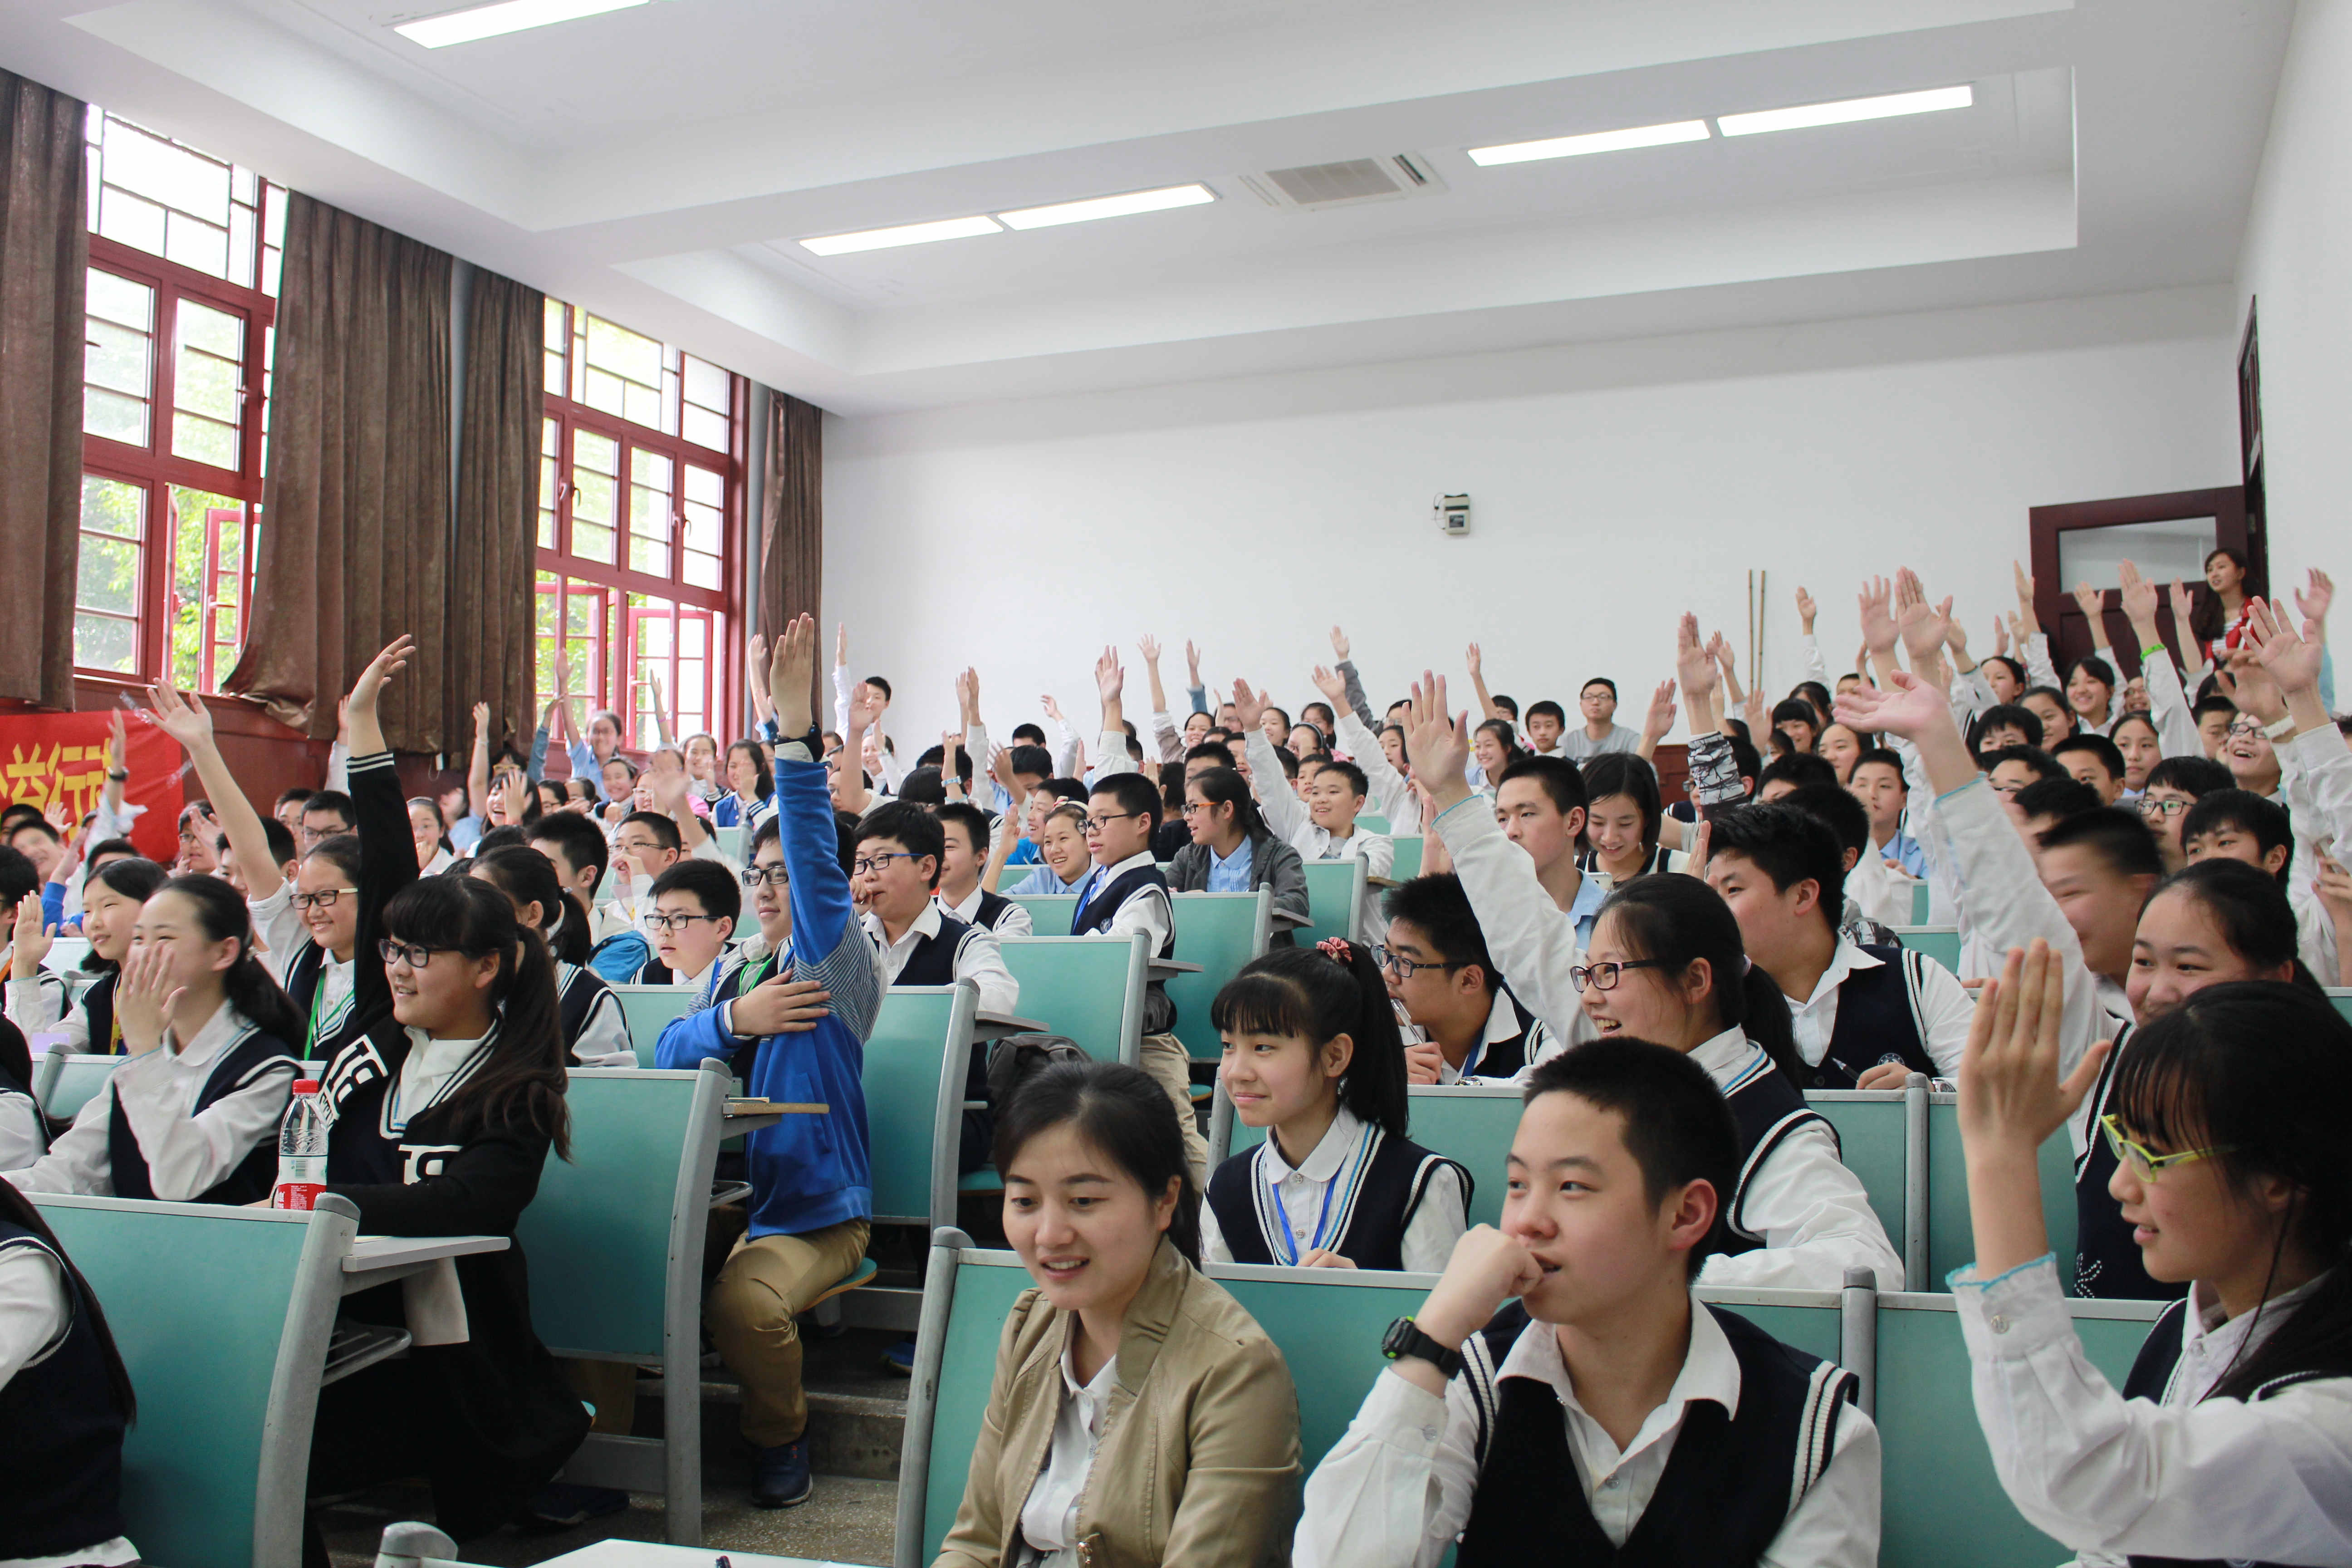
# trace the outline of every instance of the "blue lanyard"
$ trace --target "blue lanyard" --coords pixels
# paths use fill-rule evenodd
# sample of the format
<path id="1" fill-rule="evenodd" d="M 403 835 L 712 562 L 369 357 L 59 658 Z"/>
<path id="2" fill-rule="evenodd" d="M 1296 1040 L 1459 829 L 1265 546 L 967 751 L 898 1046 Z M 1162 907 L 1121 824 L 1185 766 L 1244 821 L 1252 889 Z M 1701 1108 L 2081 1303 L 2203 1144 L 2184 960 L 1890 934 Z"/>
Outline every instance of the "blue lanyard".
<path id="1" fill-rule="evenodd" d="M 1279 1259 L 1286 1266 L 1295 1265 L 1300 1255 L 1287 1220 L 1286 1211 L 1280 1197 L 1277 1183 L 1269 1180 L 1266 1185 L 1278 1219 L 1278 1241 L 1286 1254 Z M 1346 1173 L 1343 1169 L 1326 1184 L 1321 1207 L 1307 1249 L 1312 1250 L 1321 1247 L 1332 1197 Z"/>

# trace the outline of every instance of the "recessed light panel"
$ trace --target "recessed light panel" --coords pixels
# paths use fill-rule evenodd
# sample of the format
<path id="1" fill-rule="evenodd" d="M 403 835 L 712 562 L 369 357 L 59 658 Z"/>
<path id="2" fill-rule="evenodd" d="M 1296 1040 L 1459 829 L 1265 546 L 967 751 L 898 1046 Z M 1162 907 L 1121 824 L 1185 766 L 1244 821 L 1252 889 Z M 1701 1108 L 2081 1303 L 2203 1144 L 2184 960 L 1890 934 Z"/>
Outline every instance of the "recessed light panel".
<path id="1" fill-rule="evenodd" d="M 645 5 L 649 0 L 502 0 L 499 3 L 398 25 L 394 30 L 426 48 L 438 48 Z"/>
<path id="2" fill-rule="evenodd" d="M 1717 123 L 1723 134 L 1728 137 L 1969 108 L 1973 104 L 1972 86 L 1961 86 L 1717 117 Z"/>
<path id="3" fill-rule="evenodd" d="M 1085 221 L 1146 213 L 1211 203 L 1216 199 L 1213 193 L 1202 184 L 1192 184 L 1001 213 L 996 216 L 1003 225 L 1020 231 Z"/>
<path id="4" fill-rule="evenodd" d="M 987 216 L 970 216 L 799 240 L 803 247 L 819 256 L 833 256 L 1003 232 L 999 225 Z"/>
<path id="5" fill-rule="evenodd" d="M 1466 155 L 1482 167 L 1707 140 L 1710 134 L 1704 120 L 1696 120 L 1471 149 Z"/>

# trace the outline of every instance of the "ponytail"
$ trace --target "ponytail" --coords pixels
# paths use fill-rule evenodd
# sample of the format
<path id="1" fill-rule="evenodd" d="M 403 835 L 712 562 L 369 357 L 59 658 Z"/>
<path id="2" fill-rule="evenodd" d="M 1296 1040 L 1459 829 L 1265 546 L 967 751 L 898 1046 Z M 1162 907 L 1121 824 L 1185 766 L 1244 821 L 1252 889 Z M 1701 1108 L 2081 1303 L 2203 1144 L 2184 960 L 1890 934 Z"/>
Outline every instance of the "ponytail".
<path id="1" fill-rule="evenodd" d="M 1402 1041 L 1381 972 L 1366 945 L 1333 938 L 1312 948 L 1275 949 L 1250 963 L 1219 992 L 1212 1006 L 1212 1023 L 1220 1031 L 1301 1037 L 1315 1050 L 1344 1033 L 1354 1049 L 1336 1090 L 1340 1104 L 1357 1118 L 1401 1139 L 1408 1134 L 1409 1100 Z"/>
<path id="2" fill-rule="evenodd" d="M 225 999 L 236 1014 L 267 1035 L 299 1049 L 306 1040 L 307 1027 L 301 1014 L 256 953 L 249 910 L 244 900 L 220 878 L 196 873 L 171 878 L 158 890 L 182 895 L 191 900 L 206 940 L 215 942 L 234 941 L 238 943 L 237 958 L 221 977 Z"/>
<path id="3" fill-rule="evenodd" d="M 478 857 L 467 873 L 488 880 L 505 892 L 520 912 L 521 906 L 534 903 L 540 910 L 539 931 L 553 960 L 584 966 L 592 952 L 587 915 L 582 905 L 562 887 L 551 859 L 535 848 L 519 845 L 499 847 Z"/>
<path id="4" fill-rule="evenodd" d="M 1795 1046 L 1790 1005 L 1771 974 L 1748 962 L 1735 915 L 1718 893 L 1699 877 L 1646 876 L 1619 886 L 1604 903 L 1598 918 L 1614 917 L 1613 930 L 1627 948 L 1640 957 L 1658 962 L 1664 973 L 1681 975 L 1694 963 L 1705 960 L 1711 973 L 1710 994 L 1702 1005 L 1712 1004 L 1717 1030 L 1738 1027 L 1799 1086 L 1806 1082 L 1806 1070 Z"/>

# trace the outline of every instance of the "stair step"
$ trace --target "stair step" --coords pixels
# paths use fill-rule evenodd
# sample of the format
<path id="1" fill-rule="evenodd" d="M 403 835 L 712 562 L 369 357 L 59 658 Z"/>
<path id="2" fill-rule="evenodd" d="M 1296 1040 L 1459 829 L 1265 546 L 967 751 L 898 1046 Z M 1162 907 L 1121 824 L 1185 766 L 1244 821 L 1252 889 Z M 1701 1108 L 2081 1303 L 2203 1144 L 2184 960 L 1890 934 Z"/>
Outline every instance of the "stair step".
<path id="1" fill-rule="evenodd" d="M 909 1381 L 880 1369 L 880 1353 L 901 1336 L 888 1331 L 850 1329 L 833 1338 L 805 1337 L 803 1374 L 812 1468 L 820 1474 L 895 1481 L 903 1447 Z M 700 1385 L 705 1458 L 738 1466 L 743 1447 L 737 1434 L 741 1386 L 722 1365 L 704 1368 Z M 645 1375 L 638 1382 L 639 1430 L 644 1433 L 650 1414 L 656 1432 L 663 1382 L 657 1375 Z"/>

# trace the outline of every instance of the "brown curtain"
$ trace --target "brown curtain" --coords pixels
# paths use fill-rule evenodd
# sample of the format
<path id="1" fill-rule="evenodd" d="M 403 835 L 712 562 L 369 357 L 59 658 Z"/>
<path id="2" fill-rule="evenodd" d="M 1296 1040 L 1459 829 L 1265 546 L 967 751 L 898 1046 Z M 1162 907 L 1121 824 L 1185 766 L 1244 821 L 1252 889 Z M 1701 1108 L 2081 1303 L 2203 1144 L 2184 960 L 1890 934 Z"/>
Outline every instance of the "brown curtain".
<path id="1" fill-rule="evenodd" d="M 543 389 L 544 297 L 541 292 L 494 273 L 478 272 L 474 278 L 467 329 L 458 482 L 449 581 L 449 642 L 442 722 L 454 750 L 470 744 L 473 703 L 489 702 L 492 744 L 510 730 L 527 750 L 534 726 L 534 558 L 540 491 Z"/>
<path id="2" fill-rule="evenodd" d="M 278 318 L 268 459 L 250 639 L 226 688 L 262 700 L 277 718 L 319 739 L 334 733 L 336 700 L 381 647 L 405 632 L 418 644 L 406 669 L 387 689 L 380 710 L 385 738 L 394 749 L 429 752 L 466 748 L 470 735 L 446 728 L 445 665 L 453 628 L 447 605 L 450 524 L 450 256 L 296 193 L 289 204 Z"/>
<path id="3" fill-rule="evenodd" d="M 74 709 L 74 608 L 79 557 L 87 254 L 84 103 L 0 69 L 0 552 L 10 577 L 6 610 L 0 614 L 0 695 L 66 710 Z"/>
<path id="4" fill-rule="evenodd" d="M 803 613 L 819 617 L 822 563 L 822 409 L 778 391 L 772 395 L 761 527 L 761 583 L 758 599 L 760 626 L 772 640 L 791 619 Z"/>

